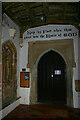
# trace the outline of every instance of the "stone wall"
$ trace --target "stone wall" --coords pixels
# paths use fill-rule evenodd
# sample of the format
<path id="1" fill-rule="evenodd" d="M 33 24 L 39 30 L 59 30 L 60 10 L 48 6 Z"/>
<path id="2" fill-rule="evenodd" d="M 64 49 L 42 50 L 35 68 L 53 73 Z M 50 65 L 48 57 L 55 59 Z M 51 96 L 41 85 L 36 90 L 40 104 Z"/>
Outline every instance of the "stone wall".
<path id="1" fill-rule="evenodd" d="M 14 101 L 15 99 L 16 101 L 17 95 L 17 53 L 16 49 L 14 45 L 11 41 L 6 41 L 8 42 L 3 43 L 2 50 L 2 63 L 3 67 L 2 71 L 3 69 L 2 74 L 3 77 L 2 78 L 3 83 L 2 90 L 2 98 L 3 102 L 2 103 L 3 107 L 7 106 L 8 105 Z"/>

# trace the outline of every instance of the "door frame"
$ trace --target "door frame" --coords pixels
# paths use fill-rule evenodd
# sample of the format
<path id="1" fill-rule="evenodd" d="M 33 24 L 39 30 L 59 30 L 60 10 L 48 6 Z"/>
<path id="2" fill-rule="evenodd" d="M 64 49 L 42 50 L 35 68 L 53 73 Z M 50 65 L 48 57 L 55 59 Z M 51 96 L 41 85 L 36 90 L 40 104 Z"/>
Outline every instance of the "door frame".
<path id="1" fill-rule="evenodd" d="M 75 64 L 74 59 L 74 51 L 73 40 L 71 39 L 67 39 L 69 40 L 59 40 L 43 41 L 29 42 L 28 45 L 28 62 L 27 67 L 30 68 L 31 75 L 30 86 L 31 84 L 30 93 L 30 104 L 35 104 L 39 103 L 37 101 L 37 66 L 40 59 L 45 53 L 51 50 L 53 50 L 57 52 L 62 56 L 66 64 L 67 76 L 67 105 L 72 107 L 74 106 L 73 103 L 73 90 L 72 85 L 73 81 L 72 83 L 73 77 L 73 68 Z"/>

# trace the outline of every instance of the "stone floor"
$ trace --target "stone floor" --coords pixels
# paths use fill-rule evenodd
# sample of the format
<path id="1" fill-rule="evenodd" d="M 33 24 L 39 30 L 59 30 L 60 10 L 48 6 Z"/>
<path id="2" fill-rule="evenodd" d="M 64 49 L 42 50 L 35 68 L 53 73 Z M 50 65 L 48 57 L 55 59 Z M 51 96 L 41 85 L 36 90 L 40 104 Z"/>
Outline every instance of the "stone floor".
<path id="1" fill-rule="evenodd" d="M 5 119 L 10 120 L 8 119 L 12 120 L 10 119 L 15 120 L 19 119 L 21 120 L 25 119 L 30 120 L 38 120 L 36 119 L 42 120 L 46 119 L 48 120 L 52 119 L 55 120 L 53 119 L 58 120 L 80 120 L 80 109 L 72 108 L 64 106 L 46 105 L 38 105 L 40 104 L 36 105 L 24 105 L 20 104 L 19 106 L 4 118 L 3 120 L 7 120 Z"/>

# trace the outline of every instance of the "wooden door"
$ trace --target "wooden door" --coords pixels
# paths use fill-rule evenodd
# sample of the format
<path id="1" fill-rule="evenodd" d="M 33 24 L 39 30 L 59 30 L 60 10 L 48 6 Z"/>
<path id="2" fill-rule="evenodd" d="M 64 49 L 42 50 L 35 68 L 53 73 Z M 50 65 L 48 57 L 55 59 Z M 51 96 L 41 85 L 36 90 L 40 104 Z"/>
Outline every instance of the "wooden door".
<path id="1" fill-rule="evenodd" d="M 56 52 L 52 51 L 49 51 L 49 52 L 42 56 L 38 64 L 38 75 L 37 88 L 38 94 L 37 92 L 38 98 L 38 102 L 45 103 L 60 103 L 65 104 L 66 102 L 66 76 L 65 78 L 66 74 L 66 65 L 61 55 Z"/>

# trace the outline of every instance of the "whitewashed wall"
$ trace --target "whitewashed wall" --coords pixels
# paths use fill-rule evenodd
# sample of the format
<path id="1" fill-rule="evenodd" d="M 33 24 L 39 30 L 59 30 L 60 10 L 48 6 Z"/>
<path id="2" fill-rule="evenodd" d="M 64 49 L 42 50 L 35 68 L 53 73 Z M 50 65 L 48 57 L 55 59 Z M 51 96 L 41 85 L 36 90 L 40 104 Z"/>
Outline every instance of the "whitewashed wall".
<path id="1" fill-rule="evenodd" d="M 19 65 L 20 61 L 19 63 L 20 52 L 19 39 L 20 34 L 19 27 L 5 14 L 3 14 L 2 30 L 2 43 L 3 43 L 9 40 L 13 42 L 16 48 L 17 52 L 17 97 L 19 97 L 19 85 L 20 81 L 19 83 L 20 78 Z M 4 117 L 10 112 L 17 107 L 20 103 L 19 99 L 4 109 L 2 111 L 2 119 Z M 9 33 L 9 29 L 12 28 L 16 29 L 16 33 L 14 37 L 15 38 L 11 38 Z"/>
<path id="2" fill-rule="evenodd" d="M 27 44 L 23 43 L 23 46 L 20 50 L 20 72 L 22 72 L 22 68 L 25 68 L 28 73 L 29 71 L 28 67 L 27 69 L 28 57 L 28 44 L 26 43 Z M 21 95 L 20 104 L 29 104 L 30 88 L 26 88 L 20 87 L 19 92 L 20 97 Z"/>
<path id="3" fill-rule="evenodd" d="M 53 27 L 55 30 L 56 28 L 59 29 L 59 27 L 62 31 L 62 34 L 66 33 L 64 32 L 65 27 L 66 28 L 71 29 L 73 30 L 68 32 L 67 33 L 71 32 L 69 33 L 77 33 L 77 35 L 75 36 L 70 36 L 64 37 L 63 34 L 61 37 L 57 37 L 55 38 L 56 37 L 50 38 L 50 39 L 51 40 L 68 39 L 73 39 L 74 45 L 74 54 L 75 58 L 76 68 L 73 68 L 73 82 L 72 80 L 73 88 L 73 97 L 74 107 L 76 108 L 80 107 L 79 104 L 79 93 L 75 91 L 75 80 L 78 80 L 78 78 L 80 79 L 78 76 L 78 69 L 79 71 L 78 64 L 78 46 L 80 43 L 78 40 L 78 32 L 79 32 L 74 26 L 70 25 L 52 25 L 52 27 L 51 25 L 45 26 L 44 25 L 44 29 L 48 29 L 46 30 L 50 29 L 50 27 L 51 26 L 51 29 Z M 20 71 L 22 71 L 22 68 L 26 68 L 26 71 L 29 71 L 29 69 L 27 69 L 28 54 L 28 42 L 29 40 L 31 41 L 35 41 L 39 40 L 38 41 L 42 40 L 40 41 L 44 40 L 42 41 L 46 40 L 49 40 L 49 39 L 48 39 L 42 38 L 43 39 L 39 38 L 41 39 L 37 38 L 39 39 L 35 38 L 37 39 L 34 38 L 34 39 L 29 38 L 31 39 L 24 39 L 24 37 L 28 36 L 26 35 L 27 31 L 26 32 L 23 34 L 23 46 L 20 51 Z M 30 88 L 21 88 L 20 86 L 20 94 L 22 97 L 21 103 L 26 103 L 26 104 L 28 103 L 29 105 L 30 90 Z M 28 30 L 29 31 L 43 30 L 42 29 L 42 27 L 35 27 L 37 28 L 32 28 Z M 26 95 L 25 93 L 26 91 Z"/>
<path id="4" fill-rule="evenodd" d="M 17 98 L 19 95 L 19 82 L 20 78 L 19 69 L 19 62 L 20 52 L 19 39 L 20 33 L 19 28 L 9 17 L 5 14 L 3 14 L 3 18 L 2 27 L 2 43 L 4 43 L 4 42 L 9 40 L 13 42 L 16 48 L 17 52 Z M 15 38 L 11 38 L 9 33 L 9 29 L 12 28 L 16 29 L 16 33 L 14 37 Z"/>

